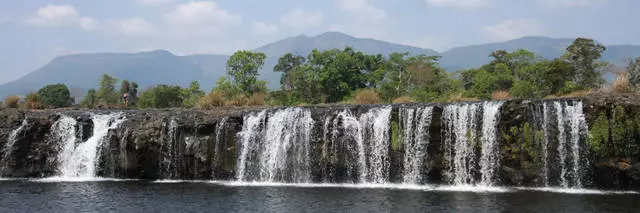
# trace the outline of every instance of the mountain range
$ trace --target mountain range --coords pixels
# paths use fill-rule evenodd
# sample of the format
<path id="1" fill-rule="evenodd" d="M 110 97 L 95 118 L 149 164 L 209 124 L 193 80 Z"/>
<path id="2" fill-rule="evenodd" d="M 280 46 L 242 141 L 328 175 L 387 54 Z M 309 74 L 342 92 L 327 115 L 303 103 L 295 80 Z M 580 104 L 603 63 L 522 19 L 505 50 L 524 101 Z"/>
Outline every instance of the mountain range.
<path id="1" fill-rule="evenodd" d="M 148 52 L 130 53 L 100 53 L 67 55 L 57 57 L 43 67 L 32 72 L 16 80 L 0 86 L 0 97 L 11 95 L 23 95 L 31 91 L 36 91 L 46 84 L 63 83 L 70 87 L 74 96 L 82 96 L 87 89 L 98 87 L 99 79 L 102 74 L 108 74 L 119 79 L 135 81 L 141 86 L 141 90 L 156 84 L 164 84 L 186 86 L 193 80 L 198 80 L 205 90 L 211 89 L 219 77 L 226 75 L 225 64 L 229 56 L 209 54 L 178 56 L 164 50 L 157 50 Z M 528 37 L 497 43 L 459 47 L 443 52 L 438 52 L 433 50 L 366 38 L 358 38 L 337 32 L 328 32 L 312 37 L 302 35 L 281 40 L 268 44 L 253 50 L 265 53 L 267 57 L 264 67 L 260 73 L 260 78 L 269 81 L 268 86 L 273 89 L 278 88 L 280 73 L 271 71 L 279 57 L 287 53 L 295 53 L 305 56 L 314 49 L 324 50 L 349 46 L 357 50 L 370 54 L 380 54 L 387 55 L 394 52 L 408 52 L 413 55 L 421 54 L 442 56 L 439 64 L 448 71 L 453 71 L 478 67 L 490 61 L 489 54 L 495 50 L 504 49 L 511 51 L 519 49 L 527 49 L 546 58 L 552 58 L 560 56 L 574 39 L 539 37 Z M 621 66 L 626 58 L 640 56 L 640 45 L 610 45 L 601 59 Z"/>

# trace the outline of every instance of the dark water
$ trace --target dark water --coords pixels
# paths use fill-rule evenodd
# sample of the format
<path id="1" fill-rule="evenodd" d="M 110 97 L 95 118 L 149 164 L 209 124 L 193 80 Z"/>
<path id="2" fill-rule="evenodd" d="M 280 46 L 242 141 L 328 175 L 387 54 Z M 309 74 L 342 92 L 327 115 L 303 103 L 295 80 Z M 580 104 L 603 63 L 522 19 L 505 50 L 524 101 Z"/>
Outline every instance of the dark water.
<path id="1" fill-rule="evenodd" d="M 640 212 L 640 196 L 636 194 L 569 194 L 528 191 L 517 191 L 501 193 L 451 192 L 390 189 L 320 188 L 250 186 L 230 186 L 208 183 L 161 183 L 139 182 L 69 182 L 47 183 L 24 181 L 0 181 L 0 212 Z"/>

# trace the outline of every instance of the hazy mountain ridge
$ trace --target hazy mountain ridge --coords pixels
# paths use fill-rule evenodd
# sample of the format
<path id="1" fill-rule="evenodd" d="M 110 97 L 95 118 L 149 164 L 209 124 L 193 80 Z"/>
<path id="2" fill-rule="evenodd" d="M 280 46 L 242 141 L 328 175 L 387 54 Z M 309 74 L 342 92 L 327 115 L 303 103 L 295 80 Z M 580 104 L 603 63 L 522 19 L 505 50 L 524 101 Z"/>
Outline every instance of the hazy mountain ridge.
<path id="1" fill-rule="evenodd" d="M 77 90 L 84 90 L 98 87 L 99 77 L 104 73 L 111 75 L 119 79 L 125 79 L 135 81 L 140 85 L 142 90 L 154 84 L 165 84 L 187 86 L 191 80 L 199 80 L 204 90 L 211 89 L 219 77 L 226 75 L 225 64 L 229 56 L 208 54 L 181 56 L 177 56 L 165 50 L 158 50 L 149 52 L 129 53 L 98 53 L 69 55 L 57 57 L 45 66 L 26 75 L 19 79 L 0 86 L 0 97 L 17 94 L 23 95 L 31 91 L 36 91 L 45 84 L 64 83 Z M 409 46 L 371 39 L 357 38 L 339 32 L 327 32 L 314 37 L 300 36 L 287 38 L 265 45 L 253 50 L 263 52 L 268 56 L 260 78 L 269 81 L 269 88 L 278 88 L 280 74 L 272 71 L 279 57 L 286 53 L 291 52 L 305 56 L 314 49 L 324 50 L 349 46 L 366 53 L 387 55 L 393 52 L 408 52 L 412 54 L 442 55 L 441 66 L 449 71 L 478 67 L 490 61 L 489 55 L 492 51 L 500 49 L 514 50 L 524 48 L 536 53 L 546 58 L 559 57 L 573 40 L 564 38 L 557 39 L 544 37 L 525 37 L 505 42 L 459 47 L 440 53 L 433 50 Z M 608 47 L 602 59 L 621 65 L 627 57 L 640 56 L 640 45 L 613 45 Z"/>

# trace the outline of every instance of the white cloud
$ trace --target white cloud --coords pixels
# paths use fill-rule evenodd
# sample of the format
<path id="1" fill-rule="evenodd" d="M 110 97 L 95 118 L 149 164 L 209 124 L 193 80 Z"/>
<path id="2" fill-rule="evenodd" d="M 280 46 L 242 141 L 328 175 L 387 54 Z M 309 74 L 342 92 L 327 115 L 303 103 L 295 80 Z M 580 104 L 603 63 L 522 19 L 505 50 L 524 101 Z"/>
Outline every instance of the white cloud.
<path id="1" fill-rule="evenodd" d="M 167 4 L 172 2 L 172 0 L 135 0 L 137 4 L 146 5 L 152 6 L 161 5 Z"/>
<path id="2" fill-rule="evenodd" d="M 252 26 L 253 32 L 259 35 L 269 35 L 274 34 L 278 32 L 278 27 L 274 24 L 269 24 L 262 22 L 254 22 Z"/>
<path id="3" fill-rule="evenodd" d="M 575 7 L 592 6 L 603 5 L 609 2 L 611 0 L 539 0 L 540 3 L 546 6 L 555 7 Z"/>
<path id="4" fill-rule="evenodd" d="M 496 25 L 484 27 L 483 30 L 486 34 L 488 38 L 494 41 L 504 41 L 519 38 L 524 36 L 539 35 L 543 32 L 543 28 L 537 21 L 530 19 L 515 19 L 511 20 L 506 20 Z"/>
<path id="5" fill-rule="evenodd" d="M 36 26 L 56 27 L 63 26 L 78 26 L 85 30 L 90 30 L 96 28 L 97 22 L 93 18 L 87 17 L 82 17 L 79 13 L 75 7 L 68 5 L 50 5 L 45 6 L 38 9 L 36 16 L 26 19 L 27 23 Z"/>
<path id="6" fill-rule="evenodd" d="M 318 26 L 322 24 L 323 20 L 323 13 L 319 11 L 307 11 L 301 8 L 293 8 L 287 13 L 280 17 L 280 23 L 287 26 L 298 28 L 305 28 Z"/>
<path id="7" fill-rule="evenodd" d="M 345 22 L 339 23 L 335 23 L 330 26 L 329 30 L 343 32 L 354 36 L 361 37 L 389 40 L 389 31 L 387 25 L 387 12 L 377 7 L 367 0 L 336 0 L 336 7 L 341 10 L 347 13 L 348 17 Z"/>
<path id="8" fill-rule="evenodd" d="M 427 4 L 440 7 L 452 7 L 471 8 L 483 6 L 489 3 L 492 0 L 425 0 Z"/>
<path id="9" fill-rule="evenodd" d="M 232 13 L 219 7 L 218 5 L 213 2 L 203 1 L 193 1 L 178 5 L 169 13 L 165 15 L 165 20 L 170 26 L 174 27 L 174 31 L 179 34 L 197 36 L 209 36 L 220 33 L 225 27 L 241 25 L 242 19 L 241 15 Z"/>
<path id="10" fill-rule="evenodd" d="M 129 36 L 146 36 L 151 35 L 156 31 L 155 27 L 144 19 L 140 17 L 133 17 L 135 18 L 125 19 L 117 21 L 118 26 L 122 34 Z"/>
<path id="11" fill-rule="evenodd" d="M 384 19 L 388 16 L 385 11 L 376 7 L 366 0 L 337 0 L 337 4 L 339 8 L 349 12 L 354 13 L 367 19 Z"/>

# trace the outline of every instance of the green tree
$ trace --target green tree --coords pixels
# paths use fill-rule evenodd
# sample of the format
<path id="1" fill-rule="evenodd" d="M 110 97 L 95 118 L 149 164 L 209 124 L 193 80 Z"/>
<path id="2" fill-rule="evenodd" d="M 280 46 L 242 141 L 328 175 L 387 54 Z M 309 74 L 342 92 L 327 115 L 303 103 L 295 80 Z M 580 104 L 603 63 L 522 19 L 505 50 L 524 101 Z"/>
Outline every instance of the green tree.
<path id="1" fill-rule="evenodd" d="M 36 99 L 43 105 L 48 108 L 57 108 L 68 107 L 73 104 L 73 99 L 70 94 L 70 92 L 66 85 L 62 84 L 54 84 L 50 85 L 46 85 L 38 91 L 38 96 Z"/>
<path id="2" fill-rule="evenodd" d="M 274 66 L 273 70 L 276 72 L 282 72 L 280 82 L 282 90 L 289 90 L 293 89 L 293 83 L 291 77 L 291 72 L 305 63 L 306 59 L 305 57 L 299 55 L 295 55 L 290 53 L 288 53 L 278 59 L 278 63 Z"/>
<path id="3" fill-rule="evenodd" d="M 121 82 L 120 91 L 120 95 L 122 95 L 126 93 L 129 93 L 131 89 L 131 85 L 128 80 L 124 80 Z"/>
<path id="4" fill-rule="evenodd" d="M 132 82 L 130 83 L 129 92 L 129 96 L 130 94 L 129 101 L 131 106 L 135 106 L 137 102 L 138 98 L 138 87 L 139 87 L 137 83 L 136 82 Z"/>
<path id="5" fill-rule="evenodd" d="M 259 70 L 263 67 L 266 56 L 264 53 L 248 51 L 236 51 L 227 61 L 227 73 L 231 78 L 233 83 L 239 85 L 243 92 L 249 95 L 254 93 L 257 89 L 256 84 L 258 73 Z"/>
<path id="6" fill-rule="evenodd" d="M 183 102 L 183 106 L 187 108 L 191 108 L 195 107 L 199 99 L 205 95 L 205 92 L 200 89 L 200 85 L 198 81 L 192 81 L 190 84 L 189 88 L 184 88 L 182 91 Z"/>
<path id="7" fill-rule="evenodd" d="M 104 74 L 101 78 L 100 84 L 100 88 L 98 89 L 97 94 L 98 102 L 104 104 L 117 104 L 119 100 L 119 96 L 115 89 L 115 86 L 118 80 L 106 74 Z"/>
<path id="8" fill-rule="evenodd" d="M 591 39 L 585 38 L 577 38 L 567 49 L 567 51 L 564 56 L 574 68 L 575 72 L 573 76 L 573 81 L 577 84 L 586 89 L 595 88 L 604 83 L 604 79 L 602 77 L 602 69 L 608 65 L 604 62 L 600 62 L 598 61 L 606 49 L 604 46 Z"/>
<path id="9" fill-rule="evenodd" d="M 182 107 L 183 103 L 182 88 L 178 86 L 158 85 L 143 92 L 139 98 L 138 103 L 138 107 L 143 108 L 163 108 Z"/>
<path id="10" fill-rule="evenodd" d="M 98 101 L 96 89 L 91 89 L 89 90 L 88 90 L 87 94 L 81 102 L 81 105 L 85 107 L 94 108 Z"/>
<path id="11" fill-rule="evenodd" d="M 628 60 L 628 64 L 627 65 L 626 70 L 629 76 L 629 83 L 635 88 L 640 88 L 640 57 L 636 57 Z"/>
<path id="12" fill-rule="evenodd" d="M 212 90 L 214 91 L 221 95 L 224 99 L 229 100 L 235 96 L 236 96 L 243 93 L 242 89 L 237 85 L 232 83 L 229 79 L 229 77 L 225 77 L 223 76 L 218 79 L 216 83 L 216 87 Z"/>

